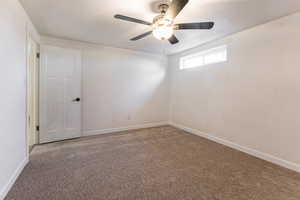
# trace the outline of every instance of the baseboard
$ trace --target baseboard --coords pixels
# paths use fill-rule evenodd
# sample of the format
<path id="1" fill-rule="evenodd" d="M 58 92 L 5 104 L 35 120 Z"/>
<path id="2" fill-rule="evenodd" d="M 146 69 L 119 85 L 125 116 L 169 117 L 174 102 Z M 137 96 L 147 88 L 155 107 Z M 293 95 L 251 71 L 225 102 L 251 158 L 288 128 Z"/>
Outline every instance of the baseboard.
<path id="1" fill-rule="evenodd" d="M 21 173 L 26 165 L 27 165 L 29 161 L 28 158 L 25 158 L 20 164 L 18 168 L 15 171 L 6 185 L 1 191 L 0 194 L 0 200 L 4 200 L 4 199 L 10 190 Z"/>
<path id="2" fill-rule="evenodd" d="M 239 145 L 235 143 L 216 137 L 192 128 L 187 127 L 170 121 L 169 125 L 193 134 L 196 135 L 200 136 L 213 141 L 224 145 L 243 152 L 259 158 L 278 165 L 292 170 L 300 173 L 300 165 L 271 155 L 266 153 L 263 153 L 253 149 Z"/>
<path id="3" fill-rule="evenodd" d="M 134 125 L 125 127 L 114 128 L 108 129 L 97 130 L 87 131 L 83 131 L 83 136 L 91 136 L 96 135 L 107 134 L 117 132 L 131 130 L 141 129 L 146 128 L 156 127 L 168 125 L 170 124 L 166 121 L 163 122 L 147 123 L 138 125 Z"/>

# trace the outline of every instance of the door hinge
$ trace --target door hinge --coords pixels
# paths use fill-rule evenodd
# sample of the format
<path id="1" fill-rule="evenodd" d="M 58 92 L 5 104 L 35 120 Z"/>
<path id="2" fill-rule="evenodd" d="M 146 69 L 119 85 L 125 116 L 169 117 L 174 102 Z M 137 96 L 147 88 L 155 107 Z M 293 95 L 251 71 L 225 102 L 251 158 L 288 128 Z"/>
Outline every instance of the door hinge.
<path id="1" fill-rule="evenodd" d="M 36 57 L 37 55 L 37 58 L 40 58 L 40 53 L 37 53 Z"/>
<path id="2" fill-rule="evenodd" d="M 28 117 L 28 124 L 29 128 L 31 124 L 31 119 L 29 115 Z"/>
<path id="3" fill-rule="evenodd" d="M 38 126 L 36 126 L 36 131 L 39 131 L 40 129 L 40 127 Z"/>

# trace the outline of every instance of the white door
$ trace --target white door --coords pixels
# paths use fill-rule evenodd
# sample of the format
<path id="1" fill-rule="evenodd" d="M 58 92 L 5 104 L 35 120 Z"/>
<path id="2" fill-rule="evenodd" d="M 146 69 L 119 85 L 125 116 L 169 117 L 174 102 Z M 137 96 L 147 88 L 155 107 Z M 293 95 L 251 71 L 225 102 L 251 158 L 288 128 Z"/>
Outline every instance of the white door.
<path id="1" fill-rule="evenodd" d="M 41 46 L 41 65 L 40 72 L 41 76 L 40 87 L 40 143 L 44 143 L 79 137 L 81 136 L 81 55 L 80 50 L 60 48 L 61 47 L 45 46 Z"/>

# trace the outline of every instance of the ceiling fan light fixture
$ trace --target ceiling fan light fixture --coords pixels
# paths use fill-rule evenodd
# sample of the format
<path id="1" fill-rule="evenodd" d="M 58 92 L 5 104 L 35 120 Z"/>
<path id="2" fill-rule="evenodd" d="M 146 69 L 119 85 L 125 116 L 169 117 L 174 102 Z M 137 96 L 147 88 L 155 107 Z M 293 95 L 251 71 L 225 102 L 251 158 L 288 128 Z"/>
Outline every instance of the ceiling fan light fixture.
<path id="1" fill-rule="evenodd" d="M 154 19 L 153 28 L 153 33 L 154 37 L 160 40 L 168 40 L 173 35 L 174 31 L 173 26 L 173 22 L 172 20 L 168 18 L 163 15 L 160 15 L 159 17 L 158 15 L 156 19 Z"/>
<path id="2" fill-rule="evenodd" d="M 160 40 L 168 40 L 173 35 L 174 31 L 172 26 L 160 26 L 155 28 L 154 27 L 153 33 L 154 37 Z"/>

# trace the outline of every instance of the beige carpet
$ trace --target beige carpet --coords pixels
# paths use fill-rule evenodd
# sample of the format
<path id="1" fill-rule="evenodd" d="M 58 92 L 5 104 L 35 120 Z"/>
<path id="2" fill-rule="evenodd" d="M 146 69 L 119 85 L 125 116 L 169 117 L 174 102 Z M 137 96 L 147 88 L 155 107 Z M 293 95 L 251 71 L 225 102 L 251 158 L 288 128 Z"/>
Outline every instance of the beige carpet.
<path id="1" fill-rule="evenodd" d="M 171 127 L 160 127 L 105 135 L 49 144 L 36 147 L 33 151 L 30 162 L 7 197 L 7 200 L 134 200 L 300 200 L 300 174 L 291 171 L 202 138 Z"/>

